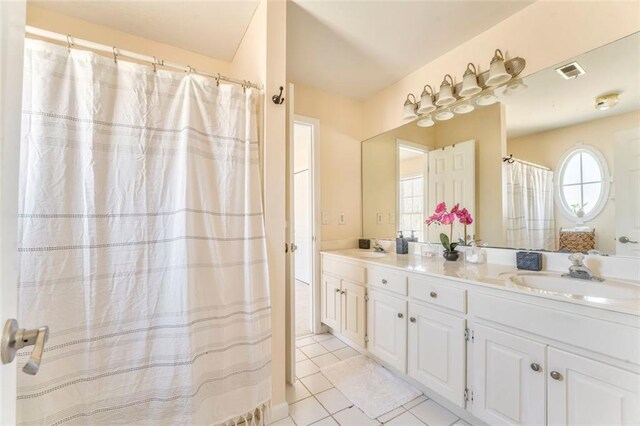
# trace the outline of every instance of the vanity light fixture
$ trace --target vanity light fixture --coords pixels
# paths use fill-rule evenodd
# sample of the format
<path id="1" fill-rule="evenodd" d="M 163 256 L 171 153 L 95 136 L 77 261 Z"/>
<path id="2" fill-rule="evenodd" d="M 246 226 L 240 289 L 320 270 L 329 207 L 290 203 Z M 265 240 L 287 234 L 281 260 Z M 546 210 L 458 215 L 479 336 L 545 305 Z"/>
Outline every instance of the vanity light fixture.
<path id="1" fill-rule="evenodd" d="M 417 121 L 417 125 L 418 127 L 422 127 L 424 128 L 433 126 L 435 124 L 433 120 L 430 115 Z"/>
<path id="2" fill-rule="evenodd" d="M 595 108 L 598 110 L 607 110 L 616 106 L 619 102 L 619 93 L 610 93 L 597 97 L 595 100 Z"/>
<path id="3" fill-rule="evenodd" d="M 457 114 L 466 114 L 472 112 L 475 108 L 470 101 L 465 101 L 453 107 L 453 112 Z"/>
<path id="4" fill-rule="evenodd" d="M 416 110 L 416 100 L 415 96 L 411 93 L 409 93 L 405 101 L 403 109 L 403 113 L 402 118 L 406 120 L 415 119 L 413 118 L 417 117 Z M 413 100 L 410 99 L 413 98 Z"/>
<path id="5" fill-rule="evenodd" d="M 429 84 L 425 85 L 422 93 L 421 98 L 417 112 L 419 114 L 427 114 L 435 110 L 437 108 L 433 103 L 433 89 Z"/>
<path id="6" fill-rule="evenodd" d="M 449 109 L 448 108 L 440 111 L 436 114 L 435 115 L 435 119 L 439 121 L 445 121 L 450 119 L 454 117 L 454 113 Z"/>
<path id="7" fill-rule="evenodd" d="M 510 96 L 518 94 L 524 92 L 528 87 L 523 81 L 519 79 L 520 80 L 515 80 L 514 82 L 510 83 L 504 88 L 503 95 L 508 96 Z"/>
<path id="8" fill-rule="evenodd" d="M 490 67 L 489 77 L 486 82 L 487 85 L 493 87 L 504 83 L 510 80 L 513 77 L 506 70 L 505 62 L 503 54 L 500 49 L 496 49 L 493 59 L 491 60 Z"/>
<path id="9" fill-rule="evenodd" d="M 446 106 L 450 105 L 456 101 L 456 99 L 453 95 L 453 79 L 450 74 L 446 74 L 441 84 L 440 89 L 438 94 L 438 98 L 435 104 L 438 106 Z"/>
<path id="10" fill-rule="evenodd" d="M 487 106 L 497 103 L 498 99 L 493 92 L 489 92 L 477 98 L 476 103 L 477 105 L 482 106 Z"/>
<path id="11" fill-rule="evenodd" d="M 477 78 L 477 71 L 475 66 L 473 63 L 469 63 L 465 72 L 463 78 L 462 88 L 459 93 L 461 97 L 467 97 L 472 96 L 482 91 L 482 88 L 478 85 Z"/>

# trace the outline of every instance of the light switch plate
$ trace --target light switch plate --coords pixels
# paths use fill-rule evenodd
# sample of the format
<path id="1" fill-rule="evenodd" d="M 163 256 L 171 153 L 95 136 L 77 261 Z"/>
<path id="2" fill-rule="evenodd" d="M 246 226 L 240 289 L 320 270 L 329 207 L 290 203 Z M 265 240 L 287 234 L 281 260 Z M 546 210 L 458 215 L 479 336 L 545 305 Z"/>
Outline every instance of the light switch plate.
<path id="1" fill-rule="evenodd" d="M 389 213 L 389 224 L 395 224 L 396 220 L 396 216 L 395 213 Z"/>
<path id="2" fill-rule="evenodd" d="M 322 214 L 322 224 L 324 225 L 328 225 L 330 221 L 329 217 L 329 213 L 325 211 L 323 211 Z"/>
<path id="3" fill-rule="evenodd" d="M 383 213 L 379 212 L 376 215 L 376 222 L 379 226 L 380 225 L 384 223 L 384 217 Z"/>
<path id="4" fill-rule="evenodd" d="M 338 215 L 338 224 L 341 225 L 345 225 L 346 223 L 346 216 L 344 212 L 339 212 Z"/>

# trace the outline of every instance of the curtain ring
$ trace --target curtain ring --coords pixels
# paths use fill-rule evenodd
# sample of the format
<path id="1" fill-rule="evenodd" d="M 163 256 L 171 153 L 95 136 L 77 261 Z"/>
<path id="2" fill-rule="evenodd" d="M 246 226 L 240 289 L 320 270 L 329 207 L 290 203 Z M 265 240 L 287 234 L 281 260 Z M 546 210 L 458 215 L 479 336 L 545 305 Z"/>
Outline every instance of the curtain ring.
<path id="1" fill-rule="evenodd" d="M 66 35 L 67 43 L 68 52 L 70 53 L 73 45 L 70 35 Z"/>
<path id="2" fill-rule="evenodd" d="M 220 73 L 217 73 L 217 77 L 215 78 L 216 82 L 216 86 L 219 87 L 220 83 L 221 76 Z"/>
<path id="3" fill-rule="evenodd" d="M 193 68 L 189 65 L 187 65 L 188 69 L 187 68 L 187 73 L 190 74 L 194 71 L 195 71 L 194 68 Z"/>
<path id="4" fill-rule="evenodd" d="M 116 47 L 112 47 L 113 55 L 114 59 L 114 63 L 118 64 L 117 63 L 117 57 L 118 55 Z"/>
<path id="5" fill-rule="evenodd" d="M 157 59 L 154 55 L 153 58 L 153 64 L 152 62 L 153 68 L 153 69 L 154 74 L 157 70 Z"/>

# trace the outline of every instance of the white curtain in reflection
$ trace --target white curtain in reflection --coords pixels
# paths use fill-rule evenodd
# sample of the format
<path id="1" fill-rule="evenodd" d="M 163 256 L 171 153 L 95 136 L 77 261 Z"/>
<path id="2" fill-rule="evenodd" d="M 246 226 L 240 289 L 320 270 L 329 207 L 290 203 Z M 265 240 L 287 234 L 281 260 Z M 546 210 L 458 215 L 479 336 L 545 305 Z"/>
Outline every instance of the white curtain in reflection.
<path id="1" fill-rule="evenodd" d="M 525 249 L 540 249 L 555 250 L 554 202 L 553 197 L 553 172 L 541 167 L 520 162 L 516 160 L 511 164 L 504 164 L 507 187 L 507 215 L 506 219 L 507 231 L 507 246 Z"/>

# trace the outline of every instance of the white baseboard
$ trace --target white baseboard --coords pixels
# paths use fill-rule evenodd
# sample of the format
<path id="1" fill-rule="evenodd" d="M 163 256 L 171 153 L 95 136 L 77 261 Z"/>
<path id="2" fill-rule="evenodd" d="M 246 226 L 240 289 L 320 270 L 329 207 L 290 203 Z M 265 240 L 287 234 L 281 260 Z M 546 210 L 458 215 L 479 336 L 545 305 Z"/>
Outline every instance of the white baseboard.
<path id="1" fill-rule="evenodd" d="M 285 418 L 289 416 L 289 407 L 288 402 L 284 401 L 280 403 L 272 405 L 269 411 L 269 414 L 266 420 L 266 424 L 274 423 Z"/>

